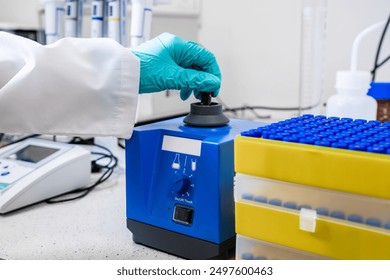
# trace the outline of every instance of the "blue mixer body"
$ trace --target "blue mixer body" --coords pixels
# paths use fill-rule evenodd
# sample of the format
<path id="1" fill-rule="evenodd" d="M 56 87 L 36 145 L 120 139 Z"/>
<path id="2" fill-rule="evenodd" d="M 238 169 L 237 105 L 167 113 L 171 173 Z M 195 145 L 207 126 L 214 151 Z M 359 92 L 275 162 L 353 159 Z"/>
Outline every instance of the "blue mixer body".
<path id="1" fill-rule="evenodd" d="M 126 203 L 127 225 L 132 232 L 134 241 L 184 258 L 195 259 L 225 258 L 228 250 L 234 248 L 235 240 L 233 183 L 234 173 L 234 138 L 243 131 L 260 126 L 253 121 L 239 120 L 230 120 L 229 124 L 221 127 L 209 128 L 190 127 L 183 124 L 183 118 L 177 118 L 135 128 L 131 139 L 126 141 Z"/>

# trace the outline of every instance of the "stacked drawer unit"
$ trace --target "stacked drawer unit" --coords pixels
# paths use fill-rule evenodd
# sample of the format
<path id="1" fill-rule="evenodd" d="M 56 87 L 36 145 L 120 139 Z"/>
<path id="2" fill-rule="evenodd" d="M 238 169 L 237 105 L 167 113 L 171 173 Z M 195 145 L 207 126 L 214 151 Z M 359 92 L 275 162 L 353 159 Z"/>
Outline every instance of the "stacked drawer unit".
<path id="1" fill-rule="evenodd" d="M 390 123 L 383 123 L 376 121 L 354 120 L 347 118 L 327 118 L 323 116 L 304 115 L 241 133 L 235 140 L 235 211 L 237 239 L 236 258 L 241 259 L 262 259 L 266 258 L 291 259 L 319 259 L 323 258 L 342 259 L 390 259 Z M 277 251 L 281 253 L 277 254 L 268 253 Z"/>

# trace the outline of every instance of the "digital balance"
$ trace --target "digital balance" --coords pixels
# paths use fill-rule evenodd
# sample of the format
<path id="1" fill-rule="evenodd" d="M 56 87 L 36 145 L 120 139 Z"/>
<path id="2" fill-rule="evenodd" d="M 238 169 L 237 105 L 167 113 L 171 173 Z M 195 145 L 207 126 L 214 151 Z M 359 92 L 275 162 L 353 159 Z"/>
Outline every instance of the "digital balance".
<path id="1" fill-rule="evenodd" d="M 84 187 L 89 183 L 91 171 L 90 152 L 81 147 L 64 143 L 49 141 L 41 139 L 28 139 L 21 142 L 5 147 L 0 150 L 0 214 L 2 214 L 45 200 L 72 190 Z"/>
<path id="2" fill-rule="evenodd" d="M 227 258 L 229 253 L 235 246 L 234 202 L 233 191 L 234 163 L 233 139 L 242 131 L 258 126 L 252 121 L 227 119 L 222 113 L 222 106 L 203 98 L 201 102 L 191 104 L 191 113 L 185 118 L 178 118 L 142 126 L 135 128 L 131 139 L 126 141 L 126 177 L 127 227 L 132 232 L 134 242 L 188 259 L 206 259 Z"/>

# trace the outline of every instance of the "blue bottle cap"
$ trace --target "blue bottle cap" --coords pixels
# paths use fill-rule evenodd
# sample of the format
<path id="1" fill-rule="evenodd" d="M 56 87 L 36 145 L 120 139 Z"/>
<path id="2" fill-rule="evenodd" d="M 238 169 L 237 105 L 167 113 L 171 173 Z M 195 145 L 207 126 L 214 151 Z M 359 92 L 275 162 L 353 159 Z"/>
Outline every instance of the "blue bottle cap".
<path id="1" fill-rule="evenodd" d="M 380 82 L 373 82 L 372 81 L 371 86 L 367 94 L 378 100 L 390 100 L 390 83 Z"/>
<path id="2" fill-rule="evenodd" d="M 352 215 L 348 215 L 347 220 L 353 222 L 359 223 L 363 223 L 363 217 L 361 215 L 355 214 L 350 214 Z"/>
<path id="3" fill-rule="evenodd" d="M 255 196 L 254 199 L 254 201 L 262 203 L 267 203 L 268 200 L 266 196 Z"/>
<path id="4" fill-rule="evenodd" d="M 380 219 L 376 218 L 367 218 L 365 221 L 366 224 L 371 226 L 380 227 L 381 227 L 381 223 L 382 224 Z"/>
<path id="5" fill-rule="evenodd" d="M 282 205 L 282 201 L 280 199 L 274 198 L 272 200 L 271 198 L 268 202 L 269 204 L 277 206 L 281 206 Z"/>
<path id="6" fill-rule="evenodd" d="M 337 211 L 333 211 L 330 213 L 330 217 L 336 218 L 339 219 L 345 219 L 345 213 L 342 211 L 341 211 L 335 210 Z"/>
<path id="7" fill-rule="evenodd" d="M 318 215 L 328 216 L 329 214 L 329 210 L 326 208 L 320 207 L 315 209 Z"/>
<path id="8" fill-rule="evenodd" d="M 390 221 L 389 221 L 385 223 L 384 226 L 385 229 L 389 229 L 390 231 Z"/>

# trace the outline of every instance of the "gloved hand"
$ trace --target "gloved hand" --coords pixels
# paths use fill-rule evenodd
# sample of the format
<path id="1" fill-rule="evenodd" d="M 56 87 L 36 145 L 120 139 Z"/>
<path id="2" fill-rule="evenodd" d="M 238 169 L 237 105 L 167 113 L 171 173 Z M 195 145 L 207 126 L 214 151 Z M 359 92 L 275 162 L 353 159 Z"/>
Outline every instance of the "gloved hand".
<path id="1" fill-rule="evenodd" d="M 200 99 L 200 92 L 212 92 L 213 97 L 218 96 L 221 79 L 221 75 L 219 67 L 213 54 L 204 48 L 193 42 L 188 42 L 174 35 L 168 33 L 164 33 L 159 36 L 130 50 L 140 59 L 141 67 L 139 93 L 146 93 L 157 92 L 169 89 L 173 89 L 180 90 L 180 96 L 182 100 L 187 100 L 193 91 L 196 98 Z"/>

